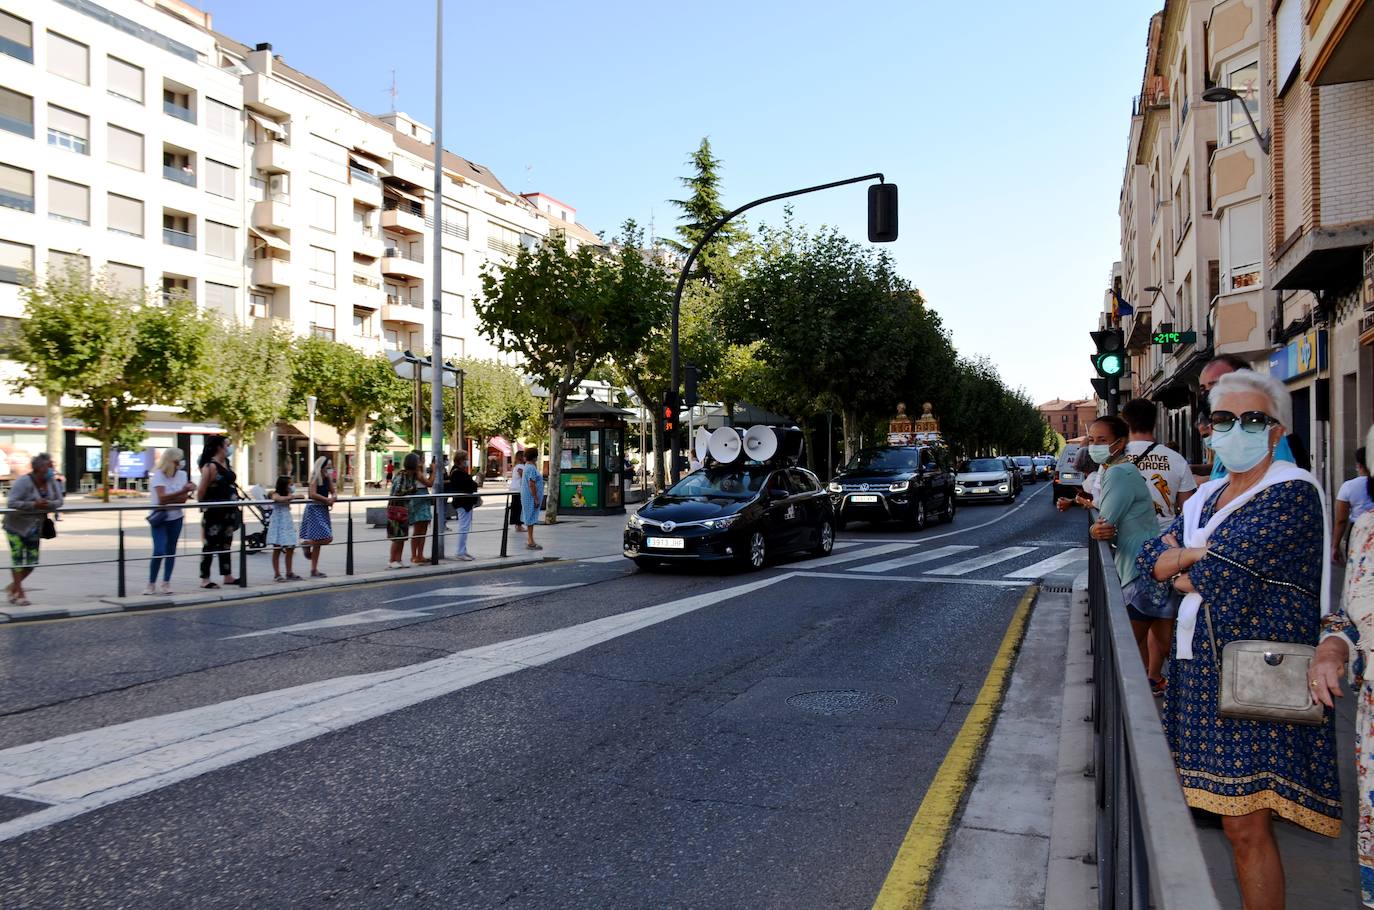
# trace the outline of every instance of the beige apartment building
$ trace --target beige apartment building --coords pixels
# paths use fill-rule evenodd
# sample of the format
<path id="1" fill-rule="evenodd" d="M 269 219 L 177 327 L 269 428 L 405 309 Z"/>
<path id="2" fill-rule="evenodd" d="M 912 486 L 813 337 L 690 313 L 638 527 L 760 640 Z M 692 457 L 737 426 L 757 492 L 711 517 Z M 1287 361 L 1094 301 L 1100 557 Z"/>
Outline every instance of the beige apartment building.
<path id="1" fill-rule="evenodd" d="M 367 115 L 319 80 L 291 67 L 266 44 L 251 48 L 213 30 L 210 14 L 173 0 L 0 0 L 0 319 L 22 319 L 21 285 L 73 261 L 120 284 L 184 296 L 231 319 L 328 337 L 372 353 L 395 349 L 429 352 L 436 262 L 441 265 L 444 357 L 499 357 L 480 335 L 472 308 L 484 264 L 504 261 L 556 228 L 571 244 L 601 242 L 576 220 L 576 210 L 544 194 L 516 195 L 487 168 L 445 151 L 441 200 L 434 198 L 433 142 L 430 128 L 403 113 Z M 69 423 L 58 433 L 59 403 L 0 388 L 0 479 L 38 450 L 62 448 L 70 486 L 92 479 L 94 442 Z M 240 472 L 260 482 L 298 465 L 308 444 L 304 427 L 281 421 L 238 455 Z M 145 447 L 195 447 L 214 427 L 184 420 L 175 408 L 150 412 Z M 351 454 L 354 441 L 316 423 L 317 447 Z M 369 479 L 380 472 L 382 455 L 372 452 L 361 465 Z M 16 364 L 0 362 L 0 380 L 16 374 Z"/>

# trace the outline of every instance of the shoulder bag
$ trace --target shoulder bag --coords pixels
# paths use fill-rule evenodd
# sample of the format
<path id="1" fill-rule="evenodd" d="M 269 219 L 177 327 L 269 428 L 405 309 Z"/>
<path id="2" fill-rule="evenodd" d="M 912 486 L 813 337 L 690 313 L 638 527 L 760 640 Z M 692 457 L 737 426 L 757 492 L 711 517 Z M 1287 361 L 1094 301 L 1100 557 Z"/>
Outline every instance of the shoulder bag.
<path id="1" fill-rule="evenodd" d="M 1230 642 L 1218 653 L 1209 605 L 1204 604 L 1203 608 L 1213 654 L 1219 654 L 1220 687 L 1218 711 L 1221 716 L 1241 719 L 1312 725 L 1319 725 L 1325 722 L 1324 707 L 1312 699 L 1307 673 L 1315 651 L 1314 646 L 1263 640 L 1238 640 Z"/>

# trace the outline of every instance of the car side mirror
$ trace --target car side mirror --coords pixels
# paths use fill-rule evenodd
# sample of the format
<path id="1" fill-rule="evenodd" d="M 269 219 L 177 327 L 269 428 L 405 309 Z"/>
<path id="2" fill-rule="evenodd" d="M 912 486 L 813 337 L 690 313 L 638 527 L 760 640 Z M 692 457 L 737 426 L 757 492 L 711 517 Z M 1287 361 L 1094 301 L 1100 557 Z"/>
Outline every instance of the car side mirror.
<path id="1" fill-rule="evenodd" d="M 787 491 L 774 488 L 769 488 L 768 493 L 769 500 L 779 500 L 787 498 L 791 494 Z"/>

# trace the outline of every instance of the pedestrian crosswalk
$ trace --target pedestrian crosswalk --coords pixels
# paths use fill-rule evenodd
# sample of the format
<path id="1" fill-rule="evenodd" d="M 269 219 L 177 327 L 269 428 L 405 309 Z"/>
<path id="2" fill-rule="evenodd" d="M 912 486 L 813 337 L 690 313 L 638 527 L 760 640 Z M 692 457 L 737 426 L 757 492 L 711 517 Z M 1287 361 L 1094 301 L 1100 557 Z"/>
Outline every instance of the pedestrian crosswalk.
<path id="1" fill-rule="evenodd" d="M 937 582 L 942 578 L 957 579 L 991 570 L 1008 569 L 999 577 L 1010 580 L 1034 580 L 1058 572 L 1071 571 L 1077 566 L 1086 567 L 1087 549 L 1082 546 L 1042 545 L 1020 545 L 1000 547 L 981 547 L 970 545 L 950 545 L 921 549 L 919 543 L 904 546 L 892 544 L 851 548 L 842 557 L 816 561 L 817 568 L 828 568 L 836 562 L 852 562 L 860 564 L 850 566 L 843 571 L 869 577 L 901 572 L 914 566 L 923 566 L 919 574 Z M 898 550 L 912 551 L 886 559 L 868 561 L 880 556 L 886 556 Z M 1015 565 L 1036 556 L 1041 558 L 1024 565 Z"/>

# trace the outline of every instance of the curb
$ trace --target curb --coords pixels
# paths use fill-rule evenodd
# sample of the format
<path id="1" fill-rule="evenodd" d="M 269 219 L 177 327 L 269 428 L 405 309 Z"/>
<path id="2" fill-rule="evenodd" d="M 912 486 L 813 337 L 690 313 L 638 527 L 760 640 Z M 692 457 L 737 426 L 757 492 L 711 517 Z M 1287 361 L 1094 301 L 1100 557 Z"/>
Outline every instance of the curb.
<path id="1" fill-rule="evenodd" d="M 0 611 L 0 625 L 118 613 L 146 612 L 199 605 L 273 598 L 281 595 L 307 593 L 392 580 L 403 580 L 435 577 L 558 561 L 558 557 L 532 556 L 511 556 L 503 558 L 497 557 L 499 562 L 464 562 L 434 566 L 411 567 L 404 572 L 387 571 L 278 585 L 270 583 L 272 587 L 218 589 L 213 593 L 199 593 L 169 597 L 133 595 L 125 598 L 105 598 L 71 607 L 37 606 Z"/>

